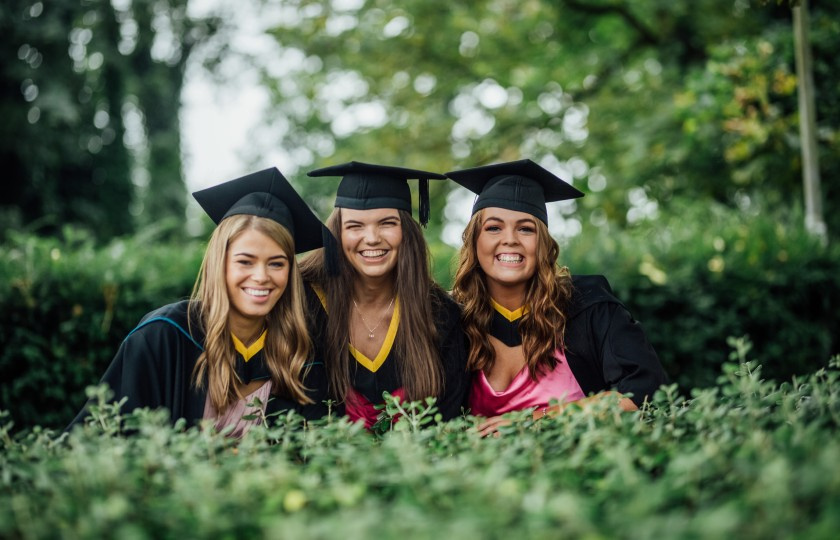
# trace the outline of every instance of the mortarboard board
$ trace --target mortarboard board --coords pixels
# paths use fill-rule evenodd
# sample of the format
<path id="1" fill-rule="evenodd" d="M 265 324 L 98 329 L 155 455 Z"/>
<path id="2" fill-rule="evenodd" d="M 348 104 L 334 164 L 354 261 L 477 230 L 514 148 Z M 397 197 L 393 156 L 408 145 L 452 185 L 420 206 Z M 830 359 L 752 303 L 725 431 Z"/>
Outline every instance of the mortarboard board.
<path id="1" fill-rule="evenodd" d="M 362 210 L 381 208 L 396 208 L 411 213 L 412 209 L 410 189 L 407 182 L 408 179 L 418 179 L 420 200 L 419 219 L 420 223 L 425 226 L 429 217 L 428 179 L 446 179 L 444 175 L 426 171 L 391 166 L 377 165 L 353 161 L 319 169 L 307 173 L 309 177 L 341 176 L 342 180 L 338 186 L 335 207 Z"/>
<path id="2" fill-rule="evenodd" d="M 192 193 L 195 199 L 216 224 L 229 216 L 242 214 L 253 215 L 270 219 L 284 226 L 294 238 L 296 254 L 321 247 L 331 239 L 332 235 L 277 168 L 272 167 L 208 188 Z"/>
<path id="3" fill-rule="evenodd" d="M 520 160 L 449 172 L 445 175 L 478 195 L 473 207 L 472 214 L 483 208 L 496 207 L 528 213 L 547 223 L 546 203 L 582 197 L 583 193 L 550 172 L 529 159 Z"/>

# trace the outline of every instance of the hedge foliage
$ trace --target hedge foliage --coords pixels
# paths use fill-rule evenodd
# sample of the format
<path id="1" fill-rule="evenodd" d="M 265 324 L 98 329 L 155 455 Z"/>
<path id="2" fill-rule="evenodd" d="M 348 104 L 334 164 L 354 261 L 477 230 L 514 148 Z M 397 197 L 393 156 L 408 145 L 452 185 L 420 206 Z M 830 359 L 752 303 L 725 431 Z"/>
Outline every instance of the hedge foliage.
<path id="1" fill-rule="evenodd" d="M 355 426 L 331 417 L 305 426 L 299 417 L 284 416 L 252 429 L 239 444 L 209 429 L 169 427 L 166 415 L 142 410 L 121 419 L 106 405 L 82 428 L 60 436 L 42 427 L 13 434 L 7 412 L 0 415 L 0 538 L 341 538 L 347 540 L 367 538 L 631 538 L 635 540 L 666 538 L 792 538 L 833 539 L 840 528 L 840 437 L 840 357 L 826 369 L 781 384 L 764 380 L 759 366 L 747 360 L 748 342 L 734 339 L 736 361 L 724 365 L 717 387 L 695 389 L 687 400 L 673 385 L 659 390 L 651 407 L 635 413 L 619 413 L 616 404 L 605 400 L 583 408 L 567 408 L 560 416 L 536 421 L 519 414 L 500 438 L 480 438 L 469 416 L 420 430 L 407 421 L 426 407 L 418 405 L 382 436 L 372 436 Z M 123 420 L 137 426 L 137 436 L 114 436 Z"/>
<path id="2" fill-rule="evenodd" d="M 668 215 L 620 235 L 601 230 L 598 236 L 581 237 L 561 252 L 560 259 L 576 273 L 606 273 L 617 293 L 644 328 L 670 376 L 684 389 L 711 386 L 728 355 L 727 336 L 749 336 L 768 376 L 782 380 L 814 371 L 824 359 L 840 352 L 840 245 L 822 245 L 819 239 L 806 232 L 800 215 L 761 215 L 754 201 L 751 211 L 735 211 L 713 204 L 673 203 Z"/>
<path id="3" fill-rule="evenodd" d="M 60 238 L 42 238 L 26 235 L 14 235 L 0 254 L 0 407 L 10 410 L 19 426 L 64 427 L 85 402 L 84 388 L 99 381 L 122 340 L 143 315 L 155 307 L 189 296 L 203 252 L 197 241 L 180 245 L 158 243 L 155 232 L 115 241 L 104 247 L 96 247 L 91 236 L 68 227 Z"/>
<path id="4" fill-rule="evenodd" d="M 749 335 L 768 375 L 778 379 L 812 372 L 833 354 L 840 352 L 840 288 L 835 284 L 840 270 L 840 250 L 834 245 L 823 246 L 804 232 L 798 216 L 764 216 L 712 206 L 684 205 L 649 224 L 618 232 L 592 227 L 561 248 L 560 262 L 576 273 L 601 273 L 607 275 L 618 295 L 642 323 L 670 375 L 685 394 L 690 388 L 712 386 L 728 354 L 727 335 Z M 84 387 L 97 382 L 124 336 L 150 309 L 189 296 L 204 246 L 196 240 L 173 245 L 158 242 L 154 230 L 98 248 L 88 236 L 69 228 L 58 239 L 13 234 L 0 254 L 0 408 L 10 410 L 17 426 L 63 427 L 84 403 Z M 454 250 L 437 243 L 432 246 L 436 276 L 446 286 Z"/>

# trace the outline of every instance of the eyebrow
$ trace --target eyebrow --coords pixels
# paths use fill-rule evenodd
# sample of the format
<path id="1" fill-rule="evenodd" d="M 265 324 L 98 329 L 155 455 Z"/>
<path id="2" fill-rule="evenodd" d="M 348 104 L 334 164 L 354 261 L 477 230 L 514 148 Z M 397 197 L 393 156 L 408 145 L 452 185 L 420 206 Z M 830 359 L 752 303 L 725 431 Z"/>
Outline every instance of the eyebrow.
<path id="1" fill-rule="evenodd" d="M 536 224 L 536 220 L 529 218 L 523 218 L 516 221 L 515 224 L 519 225 L 520 224 L 525 223 L 532 224 Z M 505 223 L 504 219 L 494 216 L 490 216 L 484 220 L 484 224 L 490 221 L 495 221 Z"/>
<path id="2" fill-rule="evenodd" d="M 353 219 L 348 219 L 342 222 L 342 226 L 351 225 L 365 225 L 365 223 L 361 221 Z M 381 223 L 392 220 L 401 221 L 399 215 L 392 215 L 380 219 L 375 223 Z"/>
<path id="3" fill-rule="evenodd" d="M 256 258 L 256 256 L 250 253 L 246 252 L 239 252 L 232 255 L 235 257 L 239 257 L 241 256 L 251 258 Z M 284 259 L 288 260 L 288 256 L 284 254 L 278 254 L 280 255 L 275 255 L 268 257 L 268 260 L 280 259 Z"/>

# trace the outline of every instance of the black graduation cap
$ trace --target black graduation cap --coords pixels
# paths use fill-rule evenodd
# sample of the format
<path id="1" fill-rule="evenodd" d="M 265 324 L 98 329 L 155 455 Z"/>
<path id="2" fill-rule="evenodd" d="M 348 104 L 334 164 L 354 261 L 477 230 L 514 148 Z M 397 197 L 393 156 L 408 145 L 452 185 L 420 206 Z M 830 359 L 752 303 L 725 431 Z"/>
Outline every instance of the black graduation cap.
<path id="1" fill-rule="evenodd" d="M 362 210 L 382 208 L 396 208 L 411 213 L 412 209 L 410 189 L 407 182 L 408 179 L 419 179 L 419 220 L 422 225 L 427 225 L 429 215 L 428 179 L 446 179 L 444 175 L 431 172 L 399 167 L 369 164 L 355 161 L 350 162 L 314 170 L 308 173 L 309 177 L 341 176 L 342 180 L 338 186 L 335 207 Z"/>
<path id="2" fill-rule="evenodd" d="M 295 240 L 295 253 L 300 253 L 321 247 L 331 239 L 332 235 L 277 168 L 273 167 L 192 193 L 195 199 L 217 225 L 228 216 L 244 214 L 258 216 L 273 220 L 287 228 Z"/>
<path id="3" fill-rule="evenodd" d="M 473 214 L 483 208 L 496 207 L 528 213 L 547 223 L 546 203 L 582 197 L 583 193 L 550 172 L 529 159 L 520 160 L 449 172 L 445 175 L 478 195 L 472 210 Z"/>

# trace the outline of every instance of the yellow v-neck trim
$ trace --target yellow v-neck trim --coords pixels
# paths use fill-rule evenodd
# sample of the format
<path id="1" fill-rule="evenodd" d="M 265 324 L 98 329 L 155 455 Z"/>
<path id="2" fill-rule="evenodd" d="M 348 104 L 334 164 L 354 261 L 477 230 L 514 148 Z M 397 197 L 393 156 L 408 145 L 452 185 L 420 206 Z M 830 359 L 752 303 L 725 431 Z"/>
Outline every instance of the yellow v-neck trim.
<path id="1" fill-rule="evenodd" d="M 327 305 L 325 292 L 318 286 L 314 284 L 311 284 L 311 287 L 317 296 L 325 311 L 327 313 Z"/>
<path id="2" fill-rule="evenodd" d="M 527 306 L 523 306 L 514 311 L 509 310 L 495 301 L 494 299 L 490 298 L 490 301 L 493 308 L 510 322 L 512 322 L 522 317 L 526 313 L 528 312 Z"/>
<path id="3" fill-rule="evenodd" d="M 235 335 L 231 334 L 235 349 L 243 358 L 246 363 L 257 353 L 264 348 L 265 341 L 267 333 L 267 329 L 266 328 L 257 340 L 248 347 L 245 346 Z"/>
<path id="4" fill-rule="evenodd" d="M 383 364 L 390 353 L 394 343 L 399 324 L 399 298 L 396 298 L 394 306 L 394 311 L 384 342 L 375 359 L 371 360 L 350 344 L 348 349 L 357 362 L 370 371 L 375 373 Z"/>

